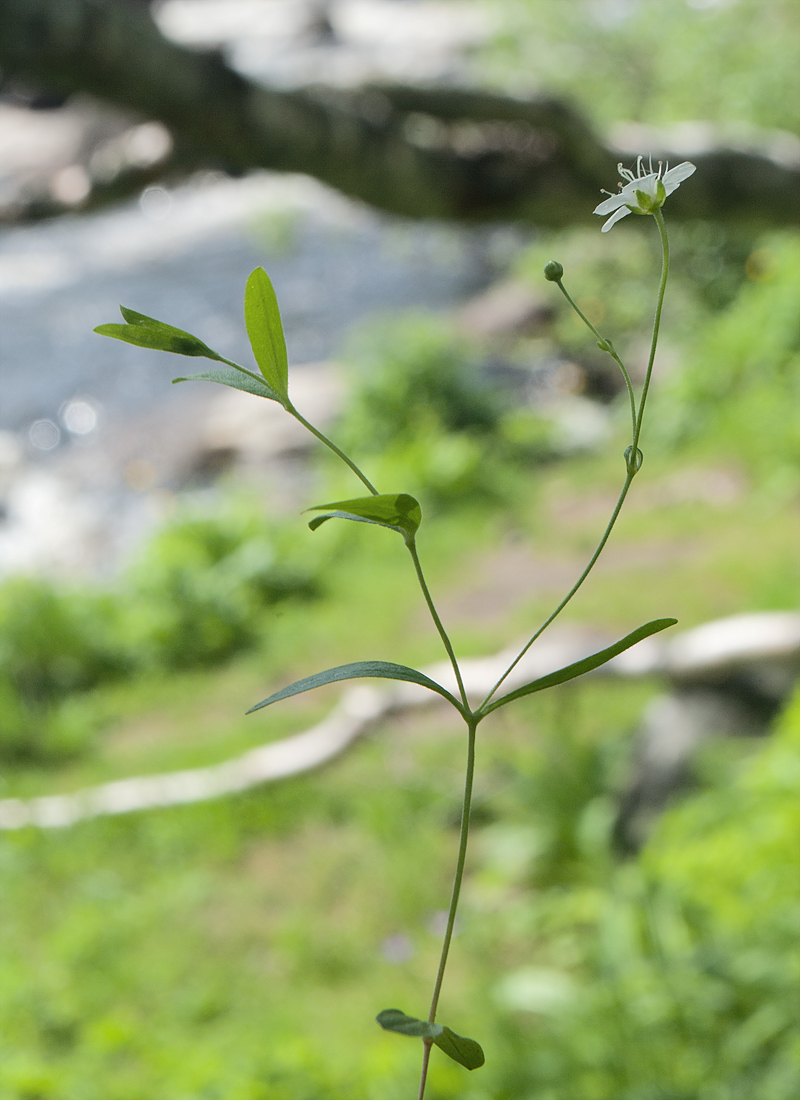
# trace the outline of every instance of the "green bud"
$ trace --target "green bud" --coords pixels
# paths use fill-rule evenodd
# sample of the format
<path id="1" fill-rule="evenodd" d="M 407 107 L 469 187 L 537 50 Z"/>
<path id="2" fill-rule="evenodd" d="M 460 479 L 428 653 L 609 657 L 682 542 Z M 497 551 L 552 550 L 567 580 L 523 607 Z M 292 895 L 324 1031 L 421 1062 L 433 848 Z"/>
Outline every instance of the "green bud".
<path id="1" fill-rule="evenodd" d="M 562 264 L 555 260 L 551 260 L 544 266 L 544 276 L 549 281 L 558 282 L 563 278 L 564 270 Z"/>
<path id="2" fill-rule="evenodd" d="M 643 460 L 643 455 L 641 450 L 637 448 L 634 457 L 633 448 L 629 446 L 624 453 L 627 471 L 631 475 L 636 474 L 641 467 Z"/>

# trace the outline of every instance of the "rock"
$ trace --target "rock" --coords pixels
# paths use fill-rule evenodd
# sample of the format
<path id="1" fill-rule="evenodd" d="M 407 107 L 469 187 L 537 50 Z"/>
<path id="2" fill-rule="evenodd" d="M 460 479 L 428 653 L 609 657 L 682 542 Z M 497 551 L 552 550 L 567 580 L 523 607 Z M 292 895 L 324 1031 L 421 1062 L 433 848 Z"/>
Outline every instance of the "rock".
<path id="1" fill-rule="evenodd" d="M 458 312 L 458 325 L 468 334 L 484 338 L 503 339 L 537 335 L 550 324 L 555 315 L 555 304 L 533 290 L 528 284 L 518 281 L 505 281 L 492 286 L 485 292 L 472 299 Z"/>
<path id="2" fill-rule="evenodd" d="M 201 426 L 194 453 L 188 457 L 189 466 L 195 470 L 214 469 L 226 466 L 257 467 L 272 459 L 307 451 L 319 445 L 312 435 L 275 402 L 254 400 L 251 395 L 235 390 L 219 387 L 208 407 L 205 419 Z M 336 416 L 341 405 L 343 387 L 335 366 L 329 362 L 293 367 L 291 371 L 291 390 L 293 404 L 318 428 L 325 430 Z"/>
<path id="3" fill-rule="evenodd" d="M 691 780 L 693 758 L 704 743 L 719 737 L 764 737 L 800 675 L 800 614 L 792 612 L 766 612 L 740 615 L 708 623 L 671 638 L 652 638 L 617 658 L 608 669 L 630 675 L 661 675 L 671 681 L 671 690 L 653 701 L 646 712 L 636 736 L 631 779 L 621 796 L 614 828 L 615 844 L 624 851 L 637 851 L 646 839 L 652 823 L 674 795 Z"/>

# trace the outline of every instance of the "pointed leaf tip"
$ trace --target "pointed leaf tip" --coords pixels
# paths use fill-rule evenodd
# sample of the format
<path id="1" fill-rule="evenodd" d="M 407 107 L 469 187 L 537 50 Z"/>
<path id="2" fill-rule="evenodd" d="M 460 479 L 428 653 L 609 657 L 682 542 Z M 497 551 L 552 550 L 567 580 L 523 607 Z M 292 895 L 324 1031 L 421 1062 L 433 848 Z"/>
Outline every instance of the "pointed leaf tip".
<path id="1" fill-rule="evenodd" d="M 288 361 L 284 333 L 278 303 L 272 283 L 264 269 L 260 267 L 251 272 L 246 285 L 244 307 L 246 328 L 256 362 L 269 387 L 277 394 L 282 402 L 288 401 Z"/>
<path id="2" fill-rule="evenodd" d="M 276 692 L 248 710 L 248 714 L 263 708 L 281 700 L 331 683 L 360 678 L 373 678 L 397 680 L 416 684 L 442 696 L 463 714 L 462 704 L 443 686 L 417 670 L 395 663 L 379 661 L 361 661 L 335 667 L 297 681 Z"/>
<path id="3" fill-rule="evenodd" d="M 221 356 L 193 335 L 121 305 L 119 310 L 127 324 L 107 324 L 95 327 L 94 332 L 137 346 L 155 350 L 165 351 L 188 356 L 204 357 L 221 362 Z"/>
<path id="4" fill-rule="evenodd" d="M 506 704 L 528 695 L 569 681 L 600 667 L 644 639 L 676 624 L 678 620 L 673 618 L 664 618 L 646 623 L 612 645 L 590 656 L 531 682 L 515 690 L 482 708 L 480 714 L 484 716 Z"/>

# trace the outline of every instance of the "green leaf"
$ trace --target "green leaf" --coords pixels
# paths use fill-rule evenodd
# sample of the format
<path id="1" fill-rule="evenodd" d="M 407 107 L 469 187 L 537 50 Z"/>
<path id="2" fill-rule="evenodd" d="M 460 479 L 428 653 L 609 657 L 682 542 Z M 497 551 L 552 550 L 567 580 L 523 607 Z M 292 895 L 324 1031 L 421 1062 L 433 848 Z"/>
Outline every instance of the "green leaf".
<path id="1" fill-rule="evenodd" d="M 443 1027 L 440 1035 L 433 1037 L 433 1043 L 452 1059 L 469 1070 L 473 1070 L 484 1065 L 485 1061 L 485 1055 L 480 1045 L 475 1041 L 458 1035 L 447 1027 Z"/>
<path id="2" fill-rule="evenodd" d="M 283 328 L 276 296 L 271 282 L 264 269 L 259 267 L 252 272 L 246 284 L 244 307 L 246 327 L 255 359 L 269 387 L 277 394 L 282 402 L 288 401 L 288 361 Z"/>
<path id="3" fill-rule="evenodd" d="M 529 683 L 482 708 L 480 712 L 481 717 L 508 703 L 538 691 L 561 684 L 596 669 L 639 642 L 650 636 L 676 624 L 677 620 L 673 618 L 664 618 L 647 623 L 612 645 L 590 656 Z"/>
<path id="4" fill-rule="evenodd" d="M 376 1020 L 383 1029 L 412 1037 L 426 1038 L 435 1040 L 442 1033 L 443 1029 L 440 1025 L 409 1016 L 397 1009 L 386 1009 L 377 1015 Z"/>
<path id="5" fill-rule="evenodd" d="M 322 511 L 327 513 L 308 522 L 312 531 L 331 518 L 340 518 L 380 525 L 396 531 L 402 535 L 407 543 L 412 541 L 421 521 L 421 509 L 417 500 L 408 494 L 383 494 L 336 502 L 313 507 L 307 511 Z"/>
<path id="6" fill-rule="evenodd" d="M 215 369 L 173 379 L 173 383 L 197 380 L 213 382 L 276 401 L 282 404 L 281 399 L 256 375 L 235 370 L 221 369 Z"/>
<path id="7" fill-rule="evenodd" d="M 479 1044 L 473 1040 L 459 1036 L 447 1027 L 409 1016 L 397 1009 L 387 1009 L 378 1014 L 376 1020 L 383 1029 L 412 1037 L 417 1037 L 430 1040 L 453 1060 L 470 1070 L 481 1067 L 485 1062 L 485 1056 Z"/>
<path id="8" fill-rule="evenodd" d="M 119 324 L 108 324 L 99 326 L 94 329 L 96 333 L 142 347 L 190 356 L 204 357 L 221 362 L 223 358 L 196 337 L 189 333 L 120 305 L 120 310 L 127 323 L 123 325 Z"/>
<path id="9" fill-rule="evenodd" d="M 150 324 L 158 326 L 162 323 L 152 317 L 140 313 L 127 307 L 120 305 L 120 311 L 125 321 L 129 324 Z"/>
<path id="10" fill-rule="evenodd" d="M 447 689 L 422 673 L 409 667 L 393 663 L 380 661 L 361 661 L 332 668 L 297 681 L 273 694 L 248 710 L 248 714 L 281 700 L 330 683 L 359 678 L 377 678 L 398 680 L 418 684 L 438 694 L 449 701 L 459 712 L 463 713 L 461 704 Z"/>

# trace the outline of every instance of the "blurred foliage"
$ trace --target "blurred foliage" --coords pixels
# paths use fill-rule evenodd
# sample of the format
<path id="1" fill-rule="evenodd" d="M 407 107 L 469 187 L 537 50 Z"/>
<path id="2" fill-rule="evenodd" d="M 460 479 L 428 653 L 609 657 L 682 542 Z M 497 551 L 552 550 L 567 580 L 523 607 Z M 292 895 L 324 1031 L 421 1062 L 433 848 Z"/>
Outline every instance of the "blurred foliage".
<path id="1" fill-rule="evenodd" d="M 533 912 L 515 914 L 537 939 L 536 968 L 524 967 L 502 978 L 497 993 L 500 1003 L 530 1015 L 515 1022 L 515 1051 L 497 1095 L 560 1099 L 577 1096 L 608 1100 L 711 1097 L 728 1099 L 790 1100 L 800 1088 L 800 1032 L 796 1010 L 800 962 L 800 699 L 798 694 L 773 742 L 704 792 L 667 813 L 639 862 L 612 869 L 602 888 L 540 893 Z"/>
<path id="2" fill-rule="evenodd" d="M 593 120 L 608 126 L 622 119 L 654 125 L 692 120 L 776 127 L 800 134 L 800 69 L 797 65 L 797 43 L 800 38 L 800 7 L 795 0 L 570 0 L 565 4 L 546 0 L 506 0 L 501 7 L 507 26 L 486 58 L 487 74 L 499 85 L 519 93 L 534 91 L 567 95 L 579 103 Z"/>
<path id="3" fill-rule="evenodd" d="M 23 760 L 56 760 L 83 750 L 97 729 L 89 707 L 81 706 L 80 696 L 103 684 L 152 672 L 216 665 L 262 639 L 270 607 L 287 598 L 312 596 L 319 588 L 313 558 L 299 554 L 276 525 L 267 522 L 258 507 L 234 501 L 211 515 L 182 514 L 154 535 L 115 586 L 107 591 L 88 586 L 81 590 L 39 578 L 15 577 L 0 584 L 0 758 Z"/>
<path id="4" fill-rule="evenodd" d="M 292 545 L 278 525 L 268 523 L 260 510 L 242 505 L 224 508 L 211 515 L 185 516 L 162 530 L 147 544 L 123 581 L 120 595 L 124 619 L 123 634 L 137 664 L 176 668 L 212 665 L 254 644 L 261 637 L 265 623 L 264 609 L 292 596 L 312 596 L 318 589 L 312 557 Z"/>
<path id="5" fill-rule="evenodd" d="M 7 760 L 58 759 L 80 751 L 95 731 L 93 723 L 73 708 L 60 708 L 64 701 L 123 674 L 126 664 L 116 626 L 117 616 L 113 598 L 93 590 L 85 592 L 72 591 L 42 579 L 21 577 L 7 580 L 0 586 L 0 758 Z"/>
<path id="6" fill-rule="evenodd" d="M 688 441 L 736 456 L 763 483 L 769 483 L 785 498 L 800 490 L 800 336 L 800 235 L 783 233 L 762 239 L 749 255 L 744 266 L 748 278 L 736 298 L 686 342 L 683 366 L 667 383 L 656 428 L 661 437 L 677 448 L 685 446 Z"/>
<path id="7" fill-rule="evenodd" d="M 514 473 L 514 462 L 535 460 L 552 455 L 551 431 L 546 421 L 515 401 L 515 395 L 491 378 L 477 348 L 458 335 L 451 323 L 424 313 L 408 313 L 364 326 L 345 353 L 353 366 L 353 392 L 336 434 L 350 452 L 367 456 L 377 482 L 401 488 L 409 485 L 439 508 L 459 506 L 469 499 L 500 502 L 507 500 Z"/>

